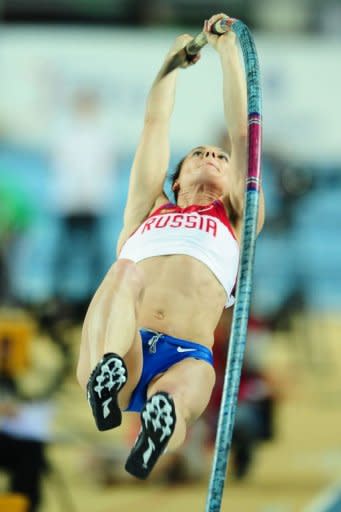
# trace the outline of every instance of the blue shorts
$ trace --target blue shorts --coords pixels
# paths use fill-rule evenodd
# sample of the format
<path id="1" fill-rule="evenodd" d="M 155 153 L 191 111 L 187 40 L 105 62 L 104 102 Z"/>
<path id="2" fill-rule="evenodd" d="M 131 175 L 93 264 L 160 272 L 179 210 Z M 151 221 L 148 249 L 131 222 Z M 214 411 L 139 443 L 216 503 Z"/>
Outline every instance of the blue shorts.
<path id="1" fill-rule="evenodd" d="M 152 379 L 157 375 L 164 372 L 173 365 L 185 359 L 190 357 L 207 362 L 213 366 L 213 358 L 212 353 L 209 349 L 202 345 L 180 339 L 155 331 L 147 329 L 141 329 L 140 332 L 142 340 L 143 352 L 143 368 L 141 377 L 133 393 L 129 404 L 126 411 L 133 411 L 140 412 L 144 405 L 147 399 L 147 389 Z"/>

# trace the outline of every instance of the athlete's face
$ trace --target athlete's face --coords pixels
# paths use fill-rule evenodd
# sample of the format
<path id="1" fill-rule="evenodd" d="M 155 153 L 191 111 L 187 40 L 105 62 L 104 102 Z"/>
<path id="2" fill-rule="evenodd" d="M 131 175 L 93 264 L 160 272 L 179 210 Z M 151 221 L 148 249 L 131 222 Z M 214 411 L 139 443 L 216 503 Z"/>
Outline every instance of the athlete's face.
<path id="1" fill-rule="evenodd" d="M 220 148 L 215 146 L 198 146 L 191 151 L 186 157 L 181 168 L 180 176 L 176 181 L 175 185 L 178 189 L 187 190 L 194 185 L 203 184 L 209 185 L 221 191 L 221 195 L 225 195 L 228 185 L 228 178 L 230 163 L 230 158 L 228 154 Z"/>

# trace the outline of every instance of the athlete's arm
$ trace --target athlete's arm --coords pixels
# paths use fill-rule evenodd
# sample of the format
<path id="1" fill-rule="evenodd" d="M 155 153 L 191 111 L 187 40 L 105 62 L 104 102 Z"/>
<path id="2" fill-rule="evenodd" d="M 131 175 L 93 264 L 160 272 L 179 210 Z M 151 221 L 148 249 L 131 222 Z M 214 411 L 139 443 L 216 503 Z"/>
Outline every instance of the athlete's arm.
<path id="1" fill-rule="evenodd" d="M 173 111 L 175 96 L 176 81 L 178 70 L 173 71 L 160 80 L 164 70 L 172 56 L 193 38 L 188 35 L 183 35 L 178 37 L 168 54 L 152 86 L 147 99 L 144 124 L 131 171 L 127 203 L 124 214 L 124 229 L 132 229 L 143 221 L 152 209 L 156 201 L 163 193 L 163 188 L 169 163 L 170 150 L 169 145 L 169 128 L 171 115 Z"/>
<path id="2" fill-rule="evenodd" d="M 248 153 L 247 149 L 248 139 L 247 100 L 246 78 L 236 36 L 232 30 L 220 36 L 214 35 L 209 32 L 212 24 L 226 15 L 218 14 L 210 18 L 204 28 L 209 42 L 217 51 L 219 55 L 222 68 L 223 78 L 223 96 L 225 120 L 231 143 L 231 189 L 228 200 L 239 217 L 242 216 L 244 204 L 245 180 L 247 169 L 247 161 Z M 265 213 L 263 191 L 261 190 L 259 203 L 258 226 L 258 233 L 263 226 Z"/>

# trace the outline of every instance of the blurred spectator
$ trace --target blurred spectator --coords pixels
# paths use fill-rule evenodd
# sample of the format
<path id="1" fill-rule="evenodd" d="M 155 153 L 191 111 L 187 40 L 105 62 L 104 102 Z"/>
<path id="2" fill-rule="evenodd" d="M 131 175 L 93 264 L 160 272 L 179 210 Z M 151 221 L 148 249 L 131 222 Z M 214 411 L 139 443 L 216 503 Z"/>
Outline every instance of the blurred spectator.
<path id="1" fill-rule="evenodd" d="M 53 204 L 59 218 L 60 234 L 55 250 L 54 281 L 53 291 L 59 298 L 65 298 L 65 279 L 70 268 L 69 264 L 74 261 L 75 255 L 86 255 L 88 264 L 88 275 L 91 279 L 89 294 L 94 290 L 103 272 L 104 263 L 103 244 L 101 239 L 100 222 L 107 211 L 112 194 L 113 173 L 115 164 L 115 137 L 105 126 L 102 121 L 100 100 L 96 92 L 89 90 L 79 90 L 73 95 L 70 116 L 59 127 L 51 148 L 52 188 Z"/>
<path id="2" fill-rule="evenodd" d="M 19 187 L 7 179 L 1 176 L 0 183 L 0 303 L 8 303 L 14 301 L 9 262 L 13 248 L 18 237 L 32 222 L 34 215 L 32 206 L 24 191 Z"/>
<path id="3" fill-rule="evenodd" d="M 5 401 L 0 401 L 0 468 L 6 471 L 10 477 L 9 484 L 11 492 L 21 494 L 29 498 L 30 504 L 29 512 L 37 512 L 41 497 L 42 478 L 46 470 L 45 449 L 49 429 L 48 427 L 52 411 L 50 402 L 18 403 L 14 397 L 7 397 Z"/>
<path id="4" fill-rule="evenodd" d="M 45 456 L 45 450 L 50 431 L 50 424 L 53 412 L 53 406 L 50 400 L 38 400 L 22 401 L 19 390 L 17 378 L 25 367 L 28 360 L 26 352 L 31 331 L 28 325 L 27 329 L 18 327 L 17 318 L 11 322 L 1 319 L 0 328 L 0 469 L 5 470 L 9 477 L 9 490 L 13 493 L 22 495 L 28 498 L 30 503 L 29 512 L 36 512 L 41 500 L 41 493 L 42 477 L 47 468 Z"/>

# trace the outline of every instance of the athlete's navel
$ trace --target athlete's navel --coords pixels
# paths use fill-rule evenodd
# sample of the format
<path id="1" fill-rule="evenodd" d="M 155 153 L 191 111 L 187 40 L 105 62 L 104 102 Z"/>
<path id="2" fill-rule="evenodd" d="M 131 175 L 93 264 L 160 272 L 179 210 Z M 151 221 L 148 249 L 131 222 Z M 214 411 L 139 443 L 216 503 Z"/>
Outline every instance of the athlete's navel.
<path id="1" fill-rule="evenodd" d="M 162 320 L 165 318 L 165 312 L 162 310 L 158 310 L 160 309 L 156 310 L 155 310 L 153 314 L 157 319 Z"/>

